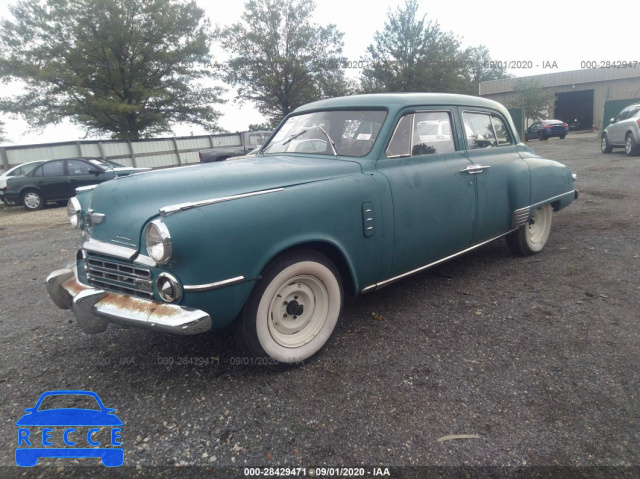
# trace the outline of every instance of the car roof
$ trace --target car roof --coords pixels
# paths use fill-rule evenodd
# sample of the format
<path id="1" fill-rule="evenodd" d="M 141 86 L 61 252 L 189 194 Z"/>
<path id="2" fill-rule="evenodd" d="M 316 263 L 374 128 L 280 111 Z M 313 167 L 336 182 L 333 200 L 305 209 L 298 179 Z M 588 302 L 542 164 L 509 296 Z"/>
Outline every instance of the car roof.
<path id="1" fill-rule="evenodd" d="M 424 105 L 445 106 L 465 106 L 496 109 L 506 114 L 505 106 L 492 100 L 475 96 L 444 93 L 378 93 L 374 94 L 355 95 L 339 97 L 313 102 L 302 106 L 296 109 L 295 113 L 317 110 L 339 108 L 381 108 L 397 110 L 410 106 Z"/>
<path id="2" fill-rule="evenodd" d="M 2 175 L 6 175 L 6 174 L 15 170 L 19 168 L 29 164 L 40 163 L 47 161 L 48 160 L 35 160 L 33 161 L 32 161 L 21 163 L 5 171 Z"/>

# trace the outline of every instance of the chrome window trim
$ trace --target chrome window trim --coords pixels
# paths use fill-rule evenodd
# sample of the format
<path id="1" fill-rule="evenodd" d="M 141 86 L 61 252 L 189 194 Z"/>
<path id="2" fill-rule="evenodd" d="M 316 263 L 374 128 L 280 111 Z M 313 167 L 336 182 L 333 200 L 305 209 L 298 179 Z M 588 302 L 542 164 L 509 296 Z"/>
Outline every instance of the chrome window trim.
<path id="1" fill-rule="evenodd" d="M 106 243 L 93 239 L 89 239 L 87 242 L 83 243 L 82 248 L 85 251 L 127 260 L 132 260 L 137 255 L 138 251 L 135 249 Z"/>
<path id="2" fill-rule="evenodd" d="M 178 212 L 213 204 L 261 195 L 283 191 L 285 188 L 274 188 L 276 189 L 263 190 L 254 192 L 211 199 L 194 202 L 188 202 L 161 207 L 159 211 L 162 217 L 164 217 Z"/>
<path id="3" fill-rule="evenodd" d="M 245 281 L 245 276 L 238 276 L 236 277 L 212 283 L 207 284 L 195 285 L 184 285 L 183 288 L 185 292 L 200 292 L 212 290 L 232 285 L 241 283 Z"/>
<path id="4" fill-rule="evenodd" d="M 447 113 L 449 116 L 449 122 L 451 131 L 451 135 L 453 140 L 454 146 L 454 152 L 464 151 L 464 148 L 459 148 L 457 136 L 457 133 L 455 129 L 455 123 L 454 119 L 453 110 L 439 109 L 432 110 L 416 110 L 413 115 L 420 113 L 429 113 L 433 112 L 440 113 Z M 415 116 L 414 118 L 414 128 L 415 126 Z M 413 137 L 412 142 L 413 144 Z"/>
<path id="5" fill-rule="evenodd" d="M 387 143 L 385 150 L 385 158 L 400 158 L 411 157 L 411 145 L 413 141 L 413 131 L 415 119 L 415 112 L 411 112 L 401 116 L 397 123 L 395 127 L 392 135 Z M 412 130 L 411 135 L 411 139 L 408 154 L 404 154 L 388 156 L 387 152 L 390 144 L 394 138 L 398 128 L 400 124 L 406 116 L 410 116 L 408 115 L 413 115 L 411 126 Z"/>
<path id="6" fill-rule="evenodd" d="M 506 121 L 502 114 L 497 111 L 493 111 L 467 110 L 461 110 L 461 117 L 464 128 L 464 113 L 471 113 L 489 115 L 491 120 L 492 120 L 494 116 L 502 121 L 503 125 L 507 128 L 512 138 L 512 142 L 507 145 L 502 146 L 513 146 L 516 144 L 515 139 L 516 138 L 513 134 L 510 123 Z M 495 138 L 497 143 L 497 147 L 500 147 L 495 129 L 492 121 L 490 121 L 491 127 Z M 468 141 L 466 150 L 470 152 L 476 150 L 469 148 Z M 466 138 L 466 132 L 465 134 L 465 140 Z"/>

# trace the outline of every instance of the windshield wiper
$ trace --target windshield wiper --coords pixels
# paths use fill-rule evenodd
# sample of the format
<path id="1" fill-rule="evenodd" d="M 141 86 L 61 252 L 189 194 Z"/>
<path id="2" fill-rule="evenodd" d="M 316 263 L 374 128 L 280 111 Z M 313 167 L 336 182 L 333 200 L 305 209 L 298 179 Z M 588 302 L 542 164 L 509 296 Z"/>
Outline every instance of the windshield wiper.
<path id="1" fill-rule="evenodd" d="M 307 130 L 305 129 L 296 134 L 291 135 L 288 139 L 281 143 L 281 146 L 283 146 L 289 143 L 300 136 L 307 132 Z"/>
<path id="2" fill-rule="evenodd" d="M 322 126 L 317 126 L 317 128 L 321 130 L 325 135 L 329 141 L 330 144 L 332 148 L 335 157 L 336 156 L 337 158 L 338 154 L 335 145 L 335 143 L 331 138 L 327 132 L 326 132 Z"/>

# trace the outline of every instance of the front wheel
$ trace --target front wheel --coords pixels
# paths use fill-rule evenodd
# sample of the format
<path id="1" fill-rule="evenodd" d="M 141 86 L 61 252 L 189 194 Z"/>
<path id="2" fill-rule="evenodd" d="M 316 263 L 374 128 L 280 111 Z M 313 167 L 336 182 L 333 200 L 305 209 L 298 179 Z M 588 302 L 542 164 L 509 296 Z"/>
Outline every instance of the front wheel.
<path id="1" fill-rule="evenodd" d="M 33 211 L 43 209 L 45 202 L 43 195 L 39 191 L 35 190 L 28 190 L 23 194 L 22 198 L 22 202 L 26 210 Z"/>
<path id="2" fill-rule="evenodd" d="M 625 152 L 627 156 L 634 156 L 640 154 L 640 146 L 635 140 L 632 133 L 628 133 L 625 139 Z"/>
<path id="3" fill-rule="evenodd" d="M 328 258 L 321 254 L 311 251 L 303 251 L 287 254 L 275 260 L 265 268 L 261 278 L 256 285 L 235 327 L 236 340 L 258 361 L 254 363 L 276 368 L 280 368 L 299 364 L 315 355 L 329 340 L 334 330 L 341 312 L 343 301 L 343 286 L 338 270 Z"/>
<path id="4" fill-rule="evenodd" d="M 548 239 L 552 222 L 552 209 L 551 205 L 547 204 L 536 209 L 528 223 L 521 226 L 516 230 L 506 236 L 507 244 L 512 253 L 522 256 L 529 256 L 537 253 L 543 249 Z"/>

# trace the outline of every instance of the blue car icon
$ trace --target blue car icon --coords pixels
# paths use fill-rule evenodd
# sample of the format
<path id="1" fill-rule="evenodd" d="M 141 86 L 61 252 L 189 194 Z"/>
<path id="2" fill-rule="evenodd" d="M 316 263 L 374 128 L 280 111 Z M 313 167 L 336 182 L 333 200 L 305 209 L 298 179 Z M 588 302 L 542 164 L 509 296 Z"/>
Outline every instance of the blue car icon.
<path id="1" fill-rule="evenodd" d="M 124 461 L 124 450 L 113 446 L 121 446 L 120 438 L 122 422 L 114 413 L 115 409 L 105 407 L 97 394 L 91 391 L 73 390 L 44 391 L 34 407 L 25 409 L 26 414 L 17 421 L 18 431 L 18 446 L 15 453 L 16 465 L 26 467 L 35 466 L 40 457 L 59 458 L 100 458 L 105 467 L 120 467 Z M 67 396 L 64 400 L 82 400 L 94 406 L 92 397 L 99 408 L 80 408 L 70 407 L 39 410 L 44 402 L 60 396 Z M 100 442 L 95 439 L 94 435 L 100 432 L 100 427 L 110 427 L 110 447 L 74 447 L 85 439 L 88 446 L 101 446 Z M 64 444 L 71 447 L 52 447 L 53 427 L 59 428 L 65 427 L 62 437 Z M 43 437 L 31 436 L 32 431 L 27 427 L 41 427 Z M 79 434 L 76 427 L 90 427 L 85 434 Z"/>

